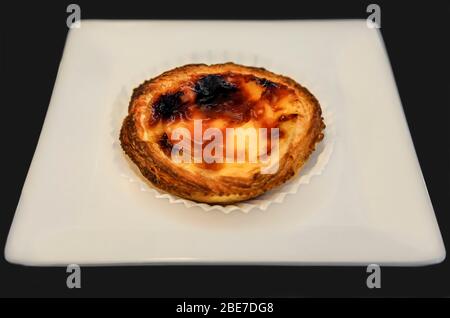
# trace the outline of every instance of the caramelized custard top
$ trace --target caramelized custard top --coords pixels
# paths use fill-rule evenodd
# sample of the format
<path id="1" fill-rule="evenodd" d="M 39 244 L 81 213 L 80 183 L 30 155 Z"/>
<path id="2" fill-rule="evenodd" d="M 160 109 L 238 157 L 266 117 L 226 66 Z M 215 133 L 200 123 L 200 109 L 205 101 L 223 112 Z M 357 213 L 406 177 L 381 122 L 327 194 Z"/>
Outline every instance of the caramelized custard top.
<path id="1" fill-rule="evenodd" d="M 149 124 L 153 126 L 162 124 L 164 132 L 159 138 L 158 143 L 164 153 L 169 157 L 173 144 L 170 135 L 171 128 L 181 124 L 193 133 L 193 120 L 201 119 L 203 129 L 214 127 L 220 129 L 225 133 L 226 128 L 233 128 L 242 126 L 249 122 L 251 127 L 260 128 L 267 128 L 267 141 L 268 145 L 267 154 L 271 152 L 270 133 L 270 128 L 277 128 L 285 121 L 296 118 L 297 114 L 287 113 L 283 103 L 291 101 L 297 97 L 294 90 L 282 84 L 272 82 L 267 79 L 248 74 L 223 73 L 219 74 L 197 75 L 178 86 L 177 90 L 158 96 L 153 104 Z M 213 163 L 211 164 L 201 164 L 204 168 L 212 170 L 222 169 L 223 164 Z M 280 128 L 279 135 L 282 139 L 284 134 Z M 208 141 L 202 144 L 204 148 Z"/>
<path id="2" fill-rule="evenodd" d="M 183 120 L 201 119 L 205 121 L 221 119 L 225 127 L 238 127 L 251 120 L 261 121 L 260 127 L 273 128 L 275 123 L 264 122 L 268 105 L 273 111 L 277 111 L 277 102 L 293 92 L 287 86 L 274 83 L 264 78 L 259 78 L 254 75 L 227 73 L 224 74 L 212 74 L 196 76 L 183 84 L 175 91 L 159 96 L 152 106 L 152 115 L 150 119 L 150 125 L 154 125 L 160 122 L 166 123 Z"/>

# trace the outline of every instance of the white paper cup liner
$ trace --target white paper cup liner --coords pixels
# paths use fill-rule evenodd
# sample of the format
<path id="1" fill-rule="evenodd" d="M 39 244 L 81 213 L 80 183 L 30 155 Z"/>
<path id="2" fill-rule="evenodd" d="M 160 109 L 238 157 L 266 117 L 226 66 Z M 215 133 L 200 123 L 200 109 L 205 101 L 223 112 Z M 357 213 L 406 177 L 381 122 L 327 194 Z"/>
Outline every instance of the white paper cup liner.
<path id="1" fill-rule="evenodd" d="M 160 199 L 165 199 L 171 204 L 182 204 L 187 208 L 198 207 L 206 211 L 220 211 L 224 213 L 229 213 L 233 211 L 239 211 L 247 213 L 253 209 L 265 210 L 274 203 L 282 203 L 288 194 L 294 194 L 302 187 L 310 183 L 311 179 L 316 176 L 320 176 L 324 170 L 332 155 L 335 137 L 334 115 L 325 101 L 315 94 L 314 87 L 320 85 L 313 77 L 300 81 L 301 85 L 305 86 L 318 99 L 322 109 L 322 114 L 326 127 L 324 131 L 325 138 L 317 145 L 315 150 L 298 174 L 282 185 L 270 190 L 257 198 L 230 205 L 214 205 L 196 202 L 173 195 L 156 188 L 141 174 L 139 170 L 122 150 L 119 139 L 120 131 L 123 120 L 127 114 L 129 103 L 133 90 L 145 81 L 173 68 L 192 63 L 201 63 L 210 64 L 232 62 L 248 66 L 264 67 L 270 71 L 290 77 L 296 80 L 295 76 L 291 76 L 290 68 L 266 58 L 258 54 L 245 54 L 237 52 L 233 53 L 228 51 L 216 52 L 209 51 L 192 53 L 191 55 L 162 63 L 142 72 L 124 84 L 114 105 L 112 113 L 112 135 L 114 139 L 113 146 L 115 161 L 119 168 L 120 174 L 123 179 L 136 185 L 136 189 Z"/>

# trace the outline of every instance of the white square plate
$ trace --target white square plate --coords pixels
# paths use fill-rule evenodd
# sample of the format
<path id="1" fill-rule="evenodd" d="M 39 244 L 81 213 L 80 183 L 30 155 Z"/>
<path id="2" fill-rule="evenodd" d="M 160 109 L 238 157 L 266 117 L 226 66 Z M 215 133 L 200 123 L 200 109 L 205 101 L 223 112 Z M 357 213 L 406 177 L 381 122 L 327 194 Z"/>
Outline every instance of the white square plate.
<path id="1" fill-rule="evenodd" d="M 422 265 L 440 262 L 445 258 L 445 249 L 416 156 L 382 39 L 378 30 L 368 28 L 363 20 L 338 21 L 272 21 L 268 22 L 202 21 L 82 21 L 81 28 L 70 30 L 43 130 L 21 196 L 5 249 L 6 260 L 28 265 L 103 264 L 287 264 L 350 265 L 377 263 L 383 265 Z M 238 63 L 260 66 L 292 77 L 310 89 L 320 101 L 334 112 L 335 138 L 334 150 L 324 172 L 279 204 L 272 204 L 266 211 L 254 210 L 247 214 L 237 211 L 227 214 L 217 211 L 208 212 L 155 198 L 120 176 L 112 146 L 118 137 L 112 132 L 112 115 L 119 96 L 131 86 L 157 75 L 155 70 L 200 61 L 205 54 L 218 63 L 230 55 Z M 121 116 L 126 114 L 126 103 L 120 111 Z"/>

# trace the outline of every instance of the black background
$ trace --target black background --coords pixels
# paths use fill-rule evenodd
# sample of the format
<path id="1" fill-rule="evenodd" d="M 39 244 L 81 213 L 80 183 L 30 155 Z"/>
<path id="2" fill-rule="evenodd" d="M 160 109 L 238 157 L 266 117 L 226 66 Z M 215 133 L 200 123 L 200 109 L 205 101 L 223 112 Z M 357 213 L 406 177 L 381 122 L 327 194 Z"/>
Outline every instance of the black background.
<path id="1" fill-rule="evenodd" d="M 381 6 L 381 29 L 391 62 L 410 130 L 439 224 L 446 243 L 450 242 L 449 132 L 448 128 L 450 100 L 449 51 L 445 44 L 449 41 L 450 2 L 360 1 L 222 1 L 127 1 L 120 3 L 101 1 L 73 1 L 81 6 L 82 19 L 166 19 L 296 19 L 367 18 L 366 8 L 369 3 L 375 2 Z M 52 297 L 89 296 L 192 297 L 245 297 L 342 296 L 449 296 L 450 263 L 448 259 L 437 265 L 413 268 L 382 268 L 382 289 L 369 291 L 365 283 L 367 274 L 364 267 L 334 267 L 198 266 L 106 267 L 91 267 L 82 269 L 82 288 L 78 290 L 67 290 L 65 268 L 34 268 L 8 264 L 2 256 L 0 260 L 0 296 L 6 297 L 23 296 Z M 66 7 L 69 2 L 57 1 L 26 3 L 17 1 L 13 4 L 2 2 L 0 6 L 0 71 L 1 77 L 0 102 L 1 110 L 2 188 L 0 206 L 0 246 L 2 251 L 45 117 L 67 33 L 66 20 Z"/>

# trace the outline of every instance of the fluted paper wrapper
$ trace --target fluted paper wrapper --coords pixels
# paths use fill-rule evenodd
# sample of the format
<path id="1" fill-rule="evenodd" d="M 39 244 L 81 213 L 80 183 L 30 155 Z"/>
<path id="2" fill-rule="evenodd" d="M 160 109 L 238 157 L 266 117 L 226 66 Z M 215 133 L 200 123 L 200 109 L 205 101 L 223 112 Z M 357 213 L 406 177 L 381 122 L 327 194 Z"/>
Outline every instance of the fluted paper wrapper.
<path id="1" fill-rule="evenodd" d="M 113 144 L 115 159 L 122 177 L 124 181 L 133 183 L 137 191 L 141 191 L 146 195 L 152 195 L 156 198 L 166 200 L 170 204 L 180 204 L 187 208 L 198 207 L 206 211 L 219 211 L 225 213 L 229 213 L 233 211 L 239 211 L 247 213 L 253 209 L 266 210 L 273 204 L 279 204 L 283 202 L 286 196 L 294 194 L 303 187 L 308 185 L 314 177 L 320 176 L 324 170 L 332 155 L 335 136 L 333 114 L 324 100 L 314 92 L 314 88 L 321 84 L 314 81 L 314 77 L 304 79 L 306 74 L 302 74 L 302 81 L 298 80 L 290 70 L 291 68 L 276 61 L 263 57 L 259 54 L 249 54 L 226 52 L 210 52 L 196 53 L 170 61 L 165 62 L 146 70 L 125 82 L 113 108 L 112 125 L 112 134 L 115 138 Z M 166 71 L 186 64 L 197 63 L 213 64 L 231 62 L 248 66 L 263 67 L 270 71 L 293 78 L 308 89 L 318 100 L 322 109 L 322 114 L 326 127 L 324 131 L 325 138 L 317 145 L 315 150 L 298 174 L 282 185 L 271 190 L 256 198 L 231 205 L 214 205 L 187 200 L 163 191 L 155 187 L 143 177 L 139 170 L 123 151 L 120 145 L 119 136 L 122 122 L 127 114 L 128 106 L 133 90 L 146 80 L 153 78 Z"/>

